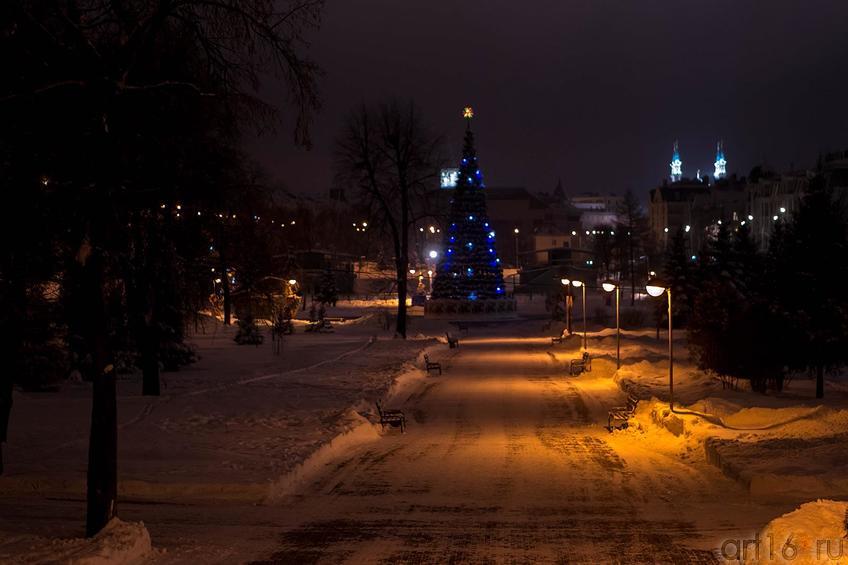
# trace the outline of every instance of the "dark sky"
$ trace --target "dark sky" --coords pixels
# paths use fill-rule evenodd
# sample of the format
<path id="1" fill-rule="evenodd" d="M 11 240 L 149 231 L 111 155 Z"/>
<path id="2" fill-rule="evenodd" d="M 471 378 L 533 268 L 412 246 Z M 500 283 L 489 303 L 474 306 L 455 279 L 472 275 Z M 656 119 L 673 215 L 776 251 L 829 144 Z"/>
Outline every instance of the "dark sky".
<path id="1" fill-rule="evenodd" d="M 321 31 L 314 35 L 310 52 L 326 73 L 320 84 L 324 106 L 313 127 L 313 150 L 294 148 L 288 130 L 250 142 L 250 151 L 273 175 L 295 192 L 324 193 L 332 182 L 332 145 L 346 113 L 357 103 L 379 101 L 395 96 L 415 99 L 434 128 L 447 136 L 449 154 L 458 159 L 464 127 L 460 109 L 469 103 L 475 107 L 478 149 L 485 180 L 489 186 L 524 186 L 533 191 L 550 191 L 561 177 L 568 193 L 591 191 L 620 193 L 630 187 L 642 194 L 667 175 L 673 141 L 679 138 L 685 176 L 711 172 L 716 140 L 725 139 L 729 172 L 744 174 L 761 161 L 779 170 L 813 165 L 819 152 L 848 146 L 848 3 L 844 0 L 582 0 L 327 0 Z"/>

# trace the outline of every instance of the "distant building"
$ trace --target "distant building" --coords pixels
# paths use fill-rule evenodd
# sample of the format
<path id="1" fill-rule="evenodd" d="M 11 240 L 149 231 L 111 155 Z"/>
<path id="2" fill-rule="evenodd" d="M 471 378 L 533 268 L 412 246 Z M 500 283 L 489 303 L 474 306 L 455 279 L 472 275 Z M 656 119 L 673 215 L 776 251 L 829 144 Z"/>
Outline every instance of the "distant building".
<path id="1" fill-rule="evenodd" d="M 797 171 L 780 174 L 767 174 L 750 183 L 747 192 L 748 199 L 746 220 L 751 223 L 752 234 L 762 250 L 767 248 L 774 221 L 781 219 L 794 212 L 798 209 L 802 197 L 809 187 L 809 182 L 813 175 L 808 171 Z"/>
<path id="2" fill-rule="evenodd" d="M 623 197 L 616 195 L 600 195 L 595 193 L 593 194 L 585 194 L 573 197 L 570 200 L 571 205 L 579 214 L 579 229 L 585 231 L 610 226 L 614 226 L 618 223 L 619 217 L 618 212 L 623 202 Z"/>
<path id="3" fill-rule="evenodd" d="M 664 181 L 663 185 L 650 191 L 649 216 L 651 231 L 655 239 L 663 249 L 669 240 L 669 234 L 673 234 L 675 230 L 690 226 L 690 230 L 696 216 L 695 207 L 699 198 L 709 194 L 710 189 L 706 182 L 689 179 L 683 179 L 670 184 Z"/>

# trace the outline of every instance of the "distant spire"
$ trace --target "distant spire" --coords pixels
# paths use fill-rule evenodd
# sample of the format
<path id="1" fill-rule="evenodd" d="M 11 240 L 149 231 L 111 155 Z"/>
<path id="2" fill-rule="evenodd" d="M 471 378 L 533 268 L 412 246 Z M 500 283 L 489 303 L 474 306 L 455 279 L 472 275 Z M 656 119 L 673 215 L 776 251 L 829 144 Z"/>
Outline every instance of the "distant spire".
<path id="1" fill-rule="evenodd" d="M 671 173 L 670 177 L 672 182 L 676 182 L 682 180 L 682 162 L 680 158 L 678 141 L 676 140 L 673 147 L 673 156 L 671 164 L 670 162 Z"/>
<path id="2" fill-rule="evenodd" d="M 725 157 L 723 140 L 720 140 L 717 144 L 716 160 L 714 164 L 715 169 L 714 172 L 714 178 L 717 180 L 726 177 L 726 166 L 727 162 Z"/>

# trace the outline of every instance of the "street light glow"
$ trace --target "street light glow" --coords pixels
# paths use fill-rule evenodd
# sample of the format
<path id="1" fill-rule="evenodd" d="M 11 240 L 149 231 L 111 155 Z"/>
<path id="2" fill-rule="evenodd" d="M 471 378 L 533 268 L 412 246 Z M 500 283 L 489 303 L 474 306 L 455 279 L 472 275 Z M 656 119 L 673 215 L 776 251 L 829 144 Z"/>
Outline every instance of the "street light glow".
<path id="1" fill-rule="evenodd" d="M 666 289 L 662 286 L 650 285 L 646 285 L 646 289 L 649 295 L 653 297 L 657 297 L 661 296 Z"/>
<path id="2" fill-rule="evenodd" d="M 296 279 L 289 279 L 288 282 L 288 284 L 293 286 L 297 284 L 297 283 Z"/>
<path id="3" fill-rule="evenodd" d="M 568 286 L 569 285 L 571 281 L 570 280 L 566 278 L 562 278 L 561 280 L 561 284 L 564 286 Z"/>
<path id="4" fill-rule="evenodd" d="M 583 282 L 578 280 L 572 280 L 571 283 L 574 287 L 579 288 L 583 286 Z"/>
<path id="5" fill-rule="evenodd" d="M 606 283 L 602 283 L 602 288 L 607 292 L 612 292 L 615 290 L 616 286 L 615 284 L 608 282 L 604 282 Z"/>
<path id="6" fill-rule="evenodd" d="M 431 250 L 429 253 L 429 257 L 432 259 L 436 259 L 438 256 L 438 252 L 434 250 Z"/>
<path id="7" fill-rule="evenodd" d="M 519 228 L 515 227 L 517 228 L 514 228 L 514 232 L 515 234 L 519 234 L 520 232 Z"/>

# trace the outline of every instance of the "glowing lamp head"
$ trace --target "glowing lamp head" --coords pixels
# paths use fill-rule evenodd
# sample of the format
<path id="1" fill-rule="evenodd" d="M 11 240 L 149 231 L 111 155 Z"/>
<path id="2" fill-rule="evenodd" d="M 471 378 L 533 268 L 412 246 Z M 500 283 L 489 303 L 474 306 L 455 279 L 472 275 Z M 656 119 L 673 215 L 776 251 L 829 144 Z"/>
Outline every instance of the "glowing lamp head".
<path id="1" fill-rule="evenodd" d="M 583 286 L 583 282 L 578 280 L 572 280 L 571 283 L 574 287 L 579 288 Z"/>
<path id="2" fill-rule="evenodd" d="M 561 280 L 561 284 L 564 286 L 568 286 L 571 282 L 570 280 L 566 278 L 562 278 Z"/>
<path id="3" fill-rule="evenodd" d="M 438 252 L 434 250 L 433 250 L 429 252 L 429 257 L 432 259 L 436 259 L 438 256 Z"/>
<path id="4" fill-rule="evenodd" d="M 646 285 L 646 289 L 649 295 L 653 297 L 659 297 L 664 293 L 666 289 L 664 286 L 652 285 Z"/>
<path id="5" fill-rule="evenodd" d="M 514 228 L 514 232 L 515 234 L 519 234 L 520 232 L 519 228 L 515 227 L 517 228 Z"/>
<path id="6" fill-rule="evenodd" d="M 296 285 L 297 283 L 296 279 L 289 279 L 288 282 L 289 285 Z"/>
<path id="7" fill-rule="evenodd" d="M 608 292 L 612 292 L 616 289 L 616 285 L 610 282 L 606 282 L 601 284 L 604 291 Z"/>
<path id="8" fill-rule="evenodd" d="M 416 272 L 416 270 L 414 269 L 410 269 L 409 272 L 414 275 Z"/>
<path id="9" fill-rule="evenodd" d="M 463 118 L 470 119 L 474 118 L 474 113 L 473 108 L 469 106 L 470 107 L 465 107 L 463 111 Z"/>

